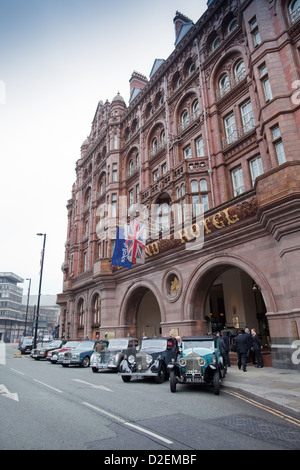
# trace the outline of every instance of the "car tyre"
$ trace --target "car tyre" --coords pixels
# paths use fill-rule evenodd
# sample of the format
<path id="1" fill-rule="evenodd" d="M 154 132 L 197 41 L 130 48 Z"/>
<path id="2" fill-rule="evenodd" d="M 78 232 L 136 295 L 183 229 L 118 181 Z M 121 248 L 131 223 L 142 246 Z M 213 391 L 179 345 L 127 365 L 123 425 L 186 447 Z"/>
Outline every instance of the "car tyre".
<path id="1" fill-rule="evenodd" d="M 220 387 L 219 372 L 217 369 L 214 373 L 213 382 L 214 393 L 215 395 L 219 395 L 220 391 Z"/>
<path id="2" fill-rule="evenodd" d="M 176 376 L 174 370 L 171 370 L 170 373 L 170 389 L 172 393 L 175 393 L 176 391 Z"/>
<path id="3" fill-rule="evenodd" d="M 166 373 L 165 366 L 164 368 L 163 364 L 158 372 L 158 374 L 155 378 L 155 382 L 158 384 L 159 384 L 163 383 L 165 379 Z"/>
<path id="4" fill-rule="evenodd" d="M 122 376 L 122 378 L 123 382 L 127 383 L 130 382 L 131 378 L 130 376 Z"/>
<path id="5" fill-rule="evenodd" d="M 81 366 L 85 368 L 89 367 L 90 363 L 90 359 L 89 356 L 85 356 L 83 360 L 81 365 L 83 365 Z"/>

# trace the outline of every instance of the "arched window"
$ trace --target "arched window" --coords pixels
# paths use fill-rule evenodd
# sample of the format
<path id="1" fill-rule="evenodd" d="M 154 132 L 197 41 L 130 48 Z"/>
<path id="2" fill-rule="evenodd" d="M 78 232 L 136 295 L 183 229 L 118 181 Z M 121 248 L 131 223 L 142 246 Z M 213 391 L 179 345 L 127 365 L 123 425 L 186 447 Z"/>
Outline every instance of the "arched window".
<path id="1" fill-rule="evenodd" d="M 212 43 L 212 51 L 213 51 L 219 46 L 221 41 L 220 42 L 220 37 L 218 36 L 216 37 L 215 38 Z"/>
<path id="2" fill-rule="evenodd" d="M 207 181 L 205 179 L 201 179 L 200 182 L 200 192 L 206 192 L 207 190 Z"/>
<path id="3" fill-rule="evenodd" d="M 133 172 L 134 170 L 134 162 L 132 158 L 129 163 L 129 174 L 130 176 Z"/>
<path id="4" fill-rule="evenodd" d="M 229 22 L 227 30 L 228 34 L 230 34 L 238 25 L 237 19 L 235 18 L 233 19 Z"/>
<path id="5" fill-rule="evenodd" d="M 194 102 L 193 105 L 193 113 L 194 117 L 198 117 L 200 113 L 200 109 L 198 100 Z"/>
<path id="6" fill-rule="evenodd" d="M 292 22 L 296 21 L 300 16 L 300 0 L 294 0 L 290 3 L 289 8 L 289 10 Z"/>
<path id="7" fill-rule="evenodd" d="M 152 141 L 152 150 L 153 152 L 157 152 L 158 148 L 158 142 L 156 136 Z"/>
<path id="8" fill-rule="evenodd" d="M 220 78 L 219 83 L 219 89 L 220 95 L 221 97 L 227 93 L 230 89 L 230 82 L 229 78 L 227 74 L 225 74 Z"/>
<path id="9" fill-rule="evenodd" d="M 161 140 L 161 144 L 164 144 L 165 142 L 165 131 L 164 129 L 161 133 L 160 138 Z"/>
<path id="10" fill-rule="evenodd" d="M 96 325 L 100 326 L 100 322 L 101 306 L 101 300 L 99 295 L 97 294 L 95 297 L 93 305 L 93 324 Z"/>
<path id="11" fill-rule="evenodd" d="M 187 111 L 186 110 L 182 113 L 181 117 L 181 121 L 183 128 L 187 126 L 189 123 L 189 116 Z"/>
<path id="12" fill-rule="evenodd" d="M 192 181 L 191 182 L 191 192 L 194 193 L 198 193 L 199 189 L 198 191 L 198 181 L 194 180 Z"/>
<path id="13" fill-rule="evenodd" d="M 79 304 L 78 322 L 78 326 L 82 328 L 83 326 L 84 328 L 84 302 L 82 299 Z"/>
<path id="14" fill-rule="evenodd" d="M 242 80 L 246 75 L 246 70 L 244 60 L 240 60 L 236 65 L 234 69 L 234 74 L 236 82 L 238 82 Z"/>

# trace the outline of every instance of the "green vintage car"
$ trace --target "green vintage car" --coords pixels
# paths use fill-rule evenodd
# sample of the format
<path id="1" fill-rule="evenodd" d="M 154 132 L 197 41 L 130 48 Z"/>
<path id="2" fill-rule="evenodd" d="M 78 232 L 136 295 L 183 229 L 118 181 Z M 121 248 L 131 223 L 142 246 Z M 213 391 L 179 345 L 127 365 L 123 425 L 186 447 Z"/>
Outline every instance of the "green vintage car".
<path id="1" fill-rule="evenodd" d="M 170 377 L 170 388 L 171 392 L 175 393 L 177 384 L 203 384 L 212 386 L 216 395 L 220 393 L 220 380 L 225 377 L 226 369 L 220 351 L 217 338 L 210 336 L 193 336 L 183 338 L 181 346 L 177 358 L 167 365 Z"/>

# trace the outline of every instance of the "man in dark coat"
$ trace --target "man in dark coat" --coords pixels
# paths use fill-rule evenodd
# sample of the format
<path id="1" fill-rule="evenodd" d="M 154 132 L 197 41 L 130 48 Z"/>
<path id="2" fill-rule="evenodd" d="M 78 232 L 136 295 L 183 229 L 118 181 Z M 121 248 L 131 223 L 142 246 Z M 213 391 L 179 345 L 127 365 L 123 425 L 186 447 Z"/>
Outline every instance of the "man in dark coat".
<path id="1" fill-rule="evenodd" d="M 242 366 L 244 372 L 246 372 L 247 353 L 249 346 L 249 341 L 248 337 L 243 330 L 238 330 L 238 334 L 235 338 L 234 343 L 234 349 L 238 356 L 238 367 L 240 370 Z"/>
<path id="2" fill-rule="evenodd" d="M 253 328 L 251 331 L 252 335 L 251 342 L 251 349 L 253 350 L 254 356 L 255 357 L 257 358 L 257 366 L 255 367 L 262 368 L 263 366 L 263 361 L 261 353 L 261 348 L 262 348 L 260 340 L 257 334 L 256 335 L 256 330 Z"/>

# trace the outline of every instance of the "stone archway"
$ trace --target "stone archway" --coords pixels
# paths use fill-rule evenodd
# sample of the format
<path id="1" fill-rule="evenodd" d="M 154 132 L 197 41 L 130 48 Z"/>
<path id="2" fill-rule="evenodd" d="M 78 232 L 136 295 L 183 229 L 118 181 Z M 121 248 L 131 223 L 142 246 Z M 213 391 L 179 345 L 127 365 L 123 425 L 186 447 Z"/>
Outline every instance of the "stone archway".
<path id="1" fill-rule="evenodd" d="M 161 323 L 165 317 L 162 301 L 158 292 L 155 286 L 148 282 L 147 283 L 139 282 L 130 287 L 122 303 L 119 323 L 124 335 L 129 335 L 141 338 L 143 333 L 145 332 L 147 336 L 159 336 L 161 333 Z"/>
<path id="2" fill-rule="evenodd" d="M 207 302 L 210 290 L 216 280 L 222 276 L 227 271 L 231 269 L 236 269 L 251 279 L 253 283 L 259 291 L 261 295 L 266 308 L 266 314 L 277 311 L 276 304 L 273 293 L 267 280 L 263 274 L 252 264 L 238 256 L 232 256 L 222 254 L 215 255 L 205 261 L 195 269 L 190 278 L 183 300 L 185 307 L 182 311 L 183 312 L 182 321 L 189 321 L 193 324 L 194 334 L 206 334 L 208 329 L 207 322 L 205 318 L 209 312 L 208 311 Z"/>

